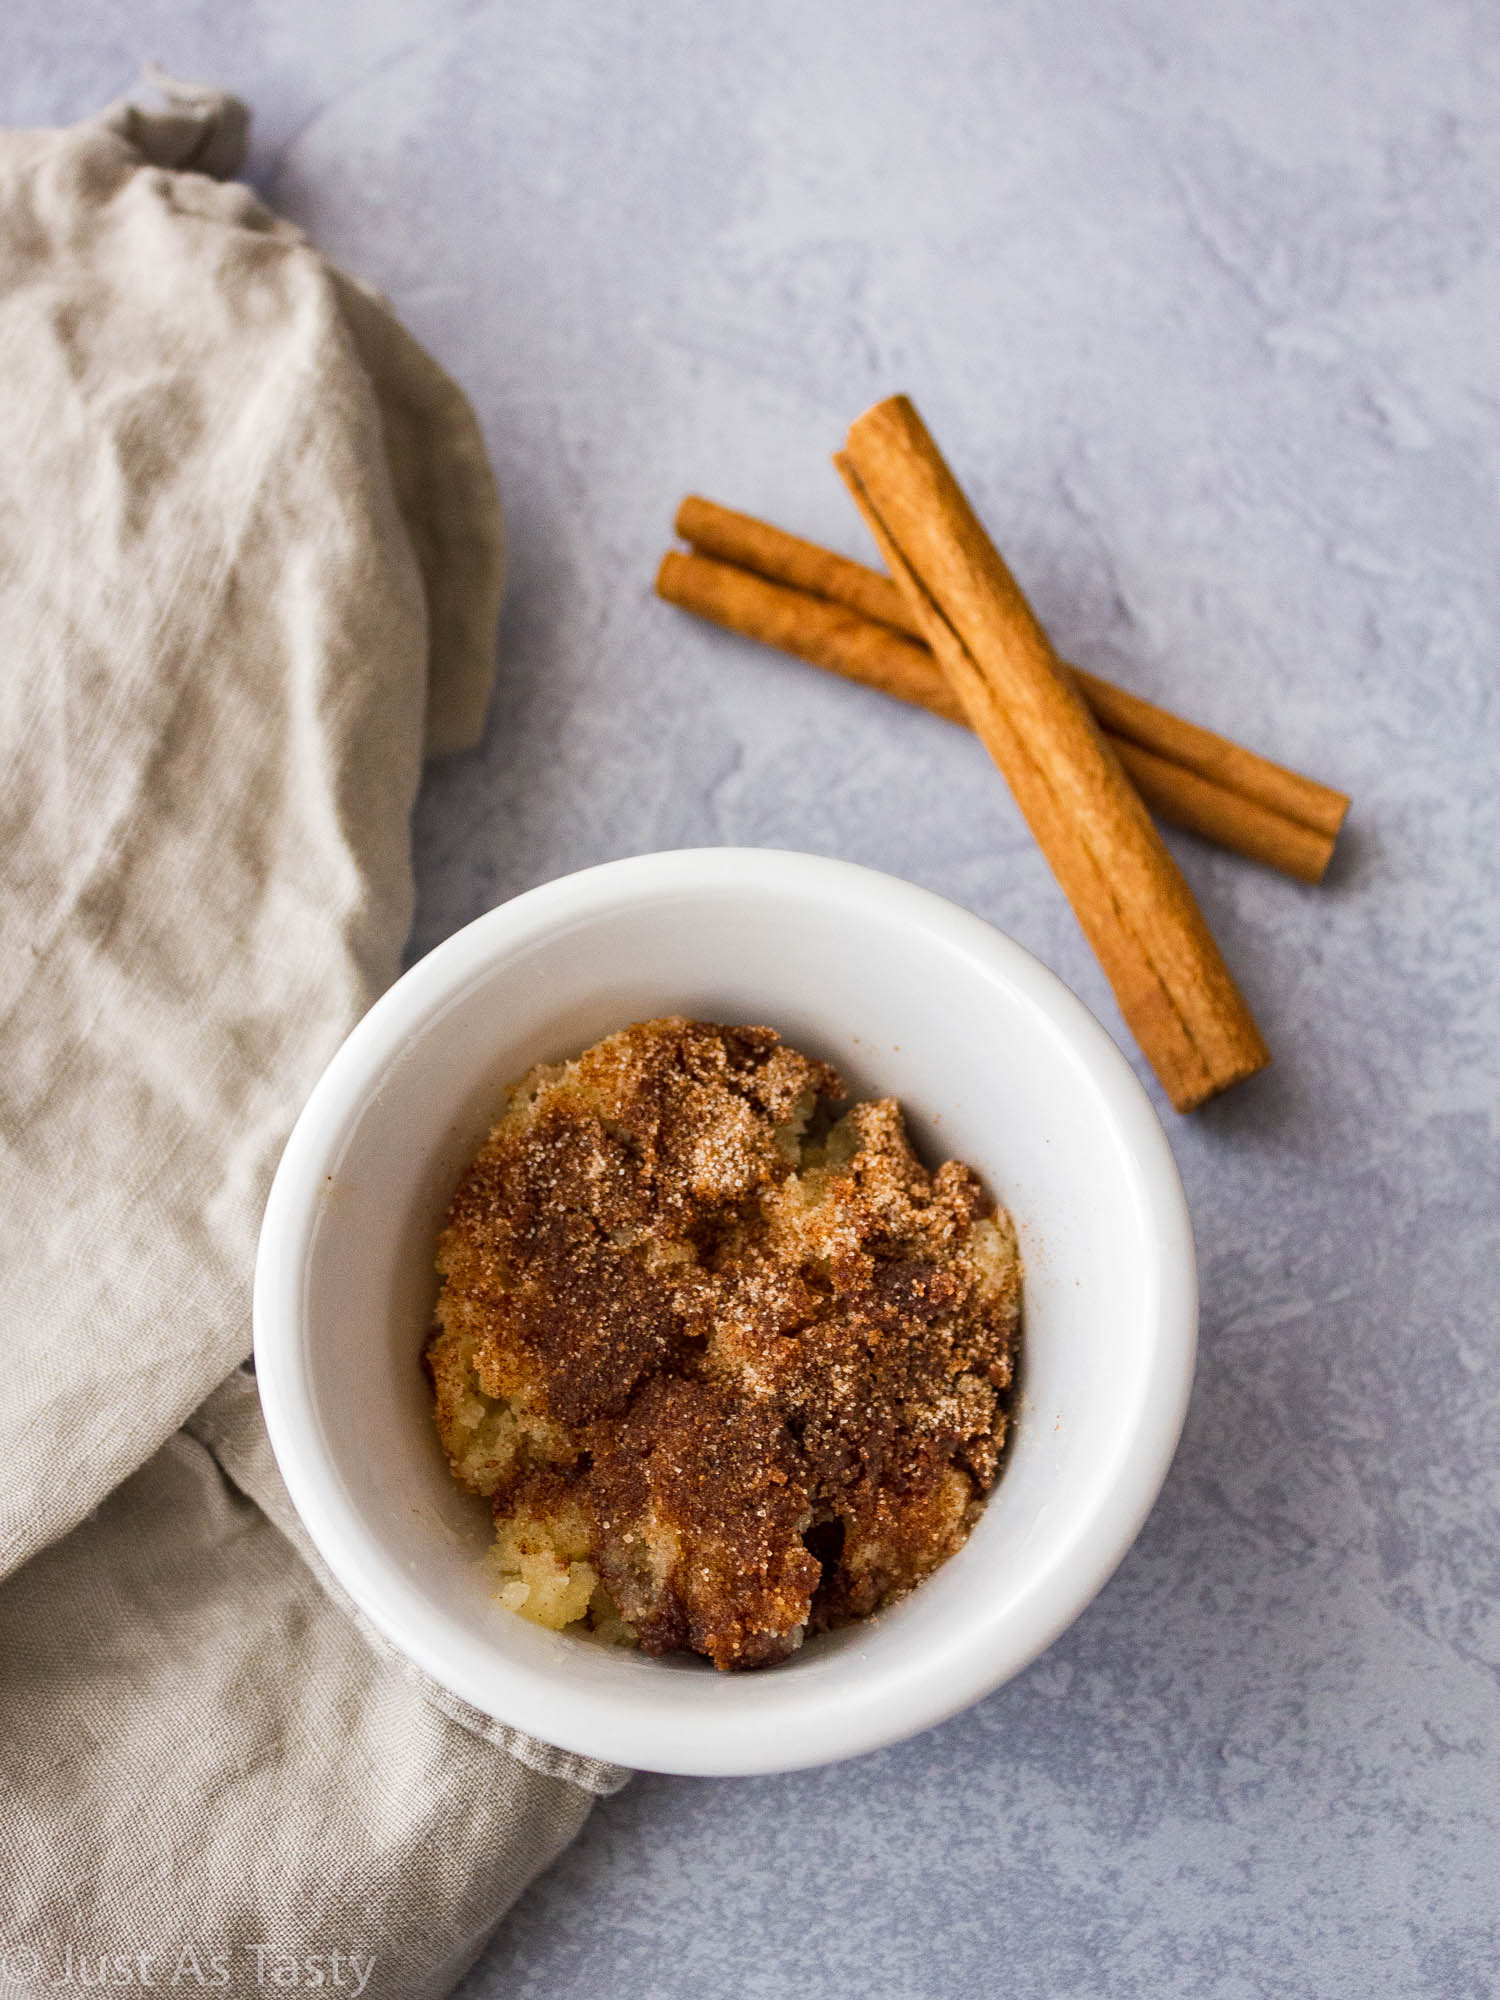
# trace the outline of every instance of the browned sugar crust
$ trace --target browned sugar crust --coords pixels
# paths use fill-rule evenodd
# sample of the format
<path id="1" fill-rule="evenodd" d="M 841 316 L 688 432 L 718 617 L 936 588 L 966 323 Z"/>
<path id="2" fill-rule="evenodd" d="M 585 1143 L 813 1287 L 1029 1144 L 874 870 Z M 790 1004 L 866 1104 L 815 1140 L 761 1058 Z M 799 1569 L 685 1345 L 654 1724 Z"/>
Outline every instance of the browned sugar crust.
<path id="1" fill-rule="evenodd" d="M 969 1168 L 952 1160 L 930 1173 L 915 1157 L 893 1100 L 860 1104 L 832 1123 L 843 1088 L 835 1071 L 786 1047 L 769 1027 L 725 1027 L 673 1017 L 638 1024 L 603 1040 L 573 1062 L 531 1071 L 459 1184 L 438 1247 L 442 1287 L 429 1354 L 439 1432 L 457 1479 L 493 1499 L 504 1600 L 548 1624 L 592 1622 L 655 1653 L 692 1648 L 727 1669 L 783 1660 L 811 1627 L 868 1614 L 915 1585 L 960 1545 L 999 1466 L 1019 1333 L 1020 1271 L 1012 1229 Z"/>

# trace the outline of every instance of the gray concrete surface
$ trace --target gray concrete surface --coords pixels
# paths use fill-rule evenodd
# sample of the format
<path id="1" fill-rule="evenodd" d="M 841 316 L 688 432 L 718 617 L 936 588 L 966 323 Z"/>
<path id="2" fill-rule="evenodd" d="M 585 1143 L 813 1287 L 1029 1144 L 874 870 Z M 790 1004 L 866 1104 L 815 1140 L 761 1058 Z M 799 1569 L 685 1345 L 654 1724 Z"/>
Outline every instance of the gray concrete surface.
<path id="1" fill-rule="evenodd" d="M 641 1779 L 612 1801 L 504 1925 L 462 1996 L 988 1996 L 1486 1996 L 1500 1989 L 1500 1346 L 1496 1323 L 1500 587 L 1500 16 L 1477 0 L 1325 8 L 1309 0 L 1085 0 L 559 5 L 254 0 L 237 9 L 156 0 L 11 0 L 1 30 L 0 113 L 16 123 L 72 119 L 125 86 L 140 55 L 244 91 L 258 107 L 255 175 L 271 199 L 396 306 L 475 397 L 503 480 L 514 560 L 500 687 L 484 749 L 432 774 L 418 813 L 419 951 L 501 898 L 590 861 L 677 844 L 753 842 L 837 854 L 915 879 L 984 914 L 1039 953 L 1120 1033 L 1103 981 L 983 752 L 957 732 L 700 628 L 652 601 L 648 585 L 679 494 L 695 487 L 862 554 L 861 530 L 826 459 L 854 413 L 896 387 L 915 395 L 1065 651 L 1354 793 L 1354 821 L 1327 887 L 1309 891 L 1183 840 L 1177 850 L 1278 1056 L 1272 1073 L 1171 1130 L 1199 1231 L 1204 1301 L 1201 1375 L 1176 1469 L 1135 1551 L 1087 1615 L 1030 1672 L 945 1728 L 853 1765 L 754 1783 Z"/>

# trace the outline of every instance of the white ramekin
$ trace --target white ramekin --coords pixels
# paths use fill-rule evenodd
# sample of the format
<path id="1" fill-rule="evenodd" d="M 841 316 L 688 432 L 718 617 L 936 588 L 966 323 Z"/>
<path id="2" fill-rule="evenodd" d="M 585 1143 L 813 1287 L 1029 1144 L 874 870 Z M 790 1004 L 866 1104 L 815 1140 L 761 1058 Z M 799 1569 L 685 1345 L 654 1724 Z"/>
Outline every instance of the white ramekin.
<path id="1" fill-rule="evenodd" d="M 1104 1029 L 1040 962 L 982 921 L 923 890 L 846 863 L 778 851 L 698 849 L 613 862 L 540 887 L 478 919 L 411 969 L 357 1026 L 318 1084 L 291 1136 L 267 1205 L 255 1282 L 255 1357 L 269 1432 L 291 1497 L 332 1571 L 376 1625 L 421 1668 L 481 1710 L 569 1749 L 664 1772 L 759 1773 L 833 1761 L 895 1741 L 952 1714 L 1020 1671 L 1080 1614 L 1128 1550 L 1162 1484 L 1184 1419 L 1196 1346 L 1196 1283 L 1189 1217 L 1167 1141 L 1143 1089 Z M 667 1013 L 772 1025 L 794 1045 L 836 1063 L 854 1093 L 898 1096 L 930 1162 L 953 1154 L 973 1164 L 1017 1220 L 1026 1265 L 1024 1359 L 1014 1440 L 1005 1469 L 967 1546 L 905 1601 L 873 1619 L 811 1640 L 785 1665 L 727 1676 L 694 1661 L 657 1659 L 542 1630 L 499 1606 L 480 1560 L 489 1538 L 485 1506 L 456 1489 L 437 1447 L 420 1355 L 435 1295 L 433 1244 L 447 1198 L 512 1081 L 537 1060 L 567 1056 L 626 1023 Z"/>

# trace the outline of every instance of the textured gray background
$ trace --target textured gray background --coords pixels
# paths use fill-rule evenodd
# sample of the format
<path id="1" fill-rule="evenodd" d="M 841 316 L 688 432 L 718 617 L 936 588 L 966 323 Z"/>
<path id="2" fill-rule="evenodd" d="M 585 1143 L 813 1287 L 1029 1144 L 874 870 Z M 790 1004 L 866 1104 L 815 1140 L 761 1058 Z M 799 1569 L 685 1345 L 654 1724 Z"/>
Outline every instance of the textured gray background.
<path id="1" fill-rule="evenodd" d="M 71 119 L 124 88 L 140 55 L 244 91 L 258 106 L 257 180 L 328 251 L 379 286 L 476 399 L 502 476 L 514 560 L 500 690 L 484 749 L 433 776 L 420 807 L 418 950 L 512 892 L 598 859 L 678 844 L 755 842 L 838 854 L 913 878 L 988 916 L 1038 952 L 1119 1032 L 1103 981 L 983 752 L 955 731 L 708 632 L 653 602 L 648 585 L 678 495 L 693 486 L 862 554 L 861 532 L 826 457 L 861 406 L 896 387 L 913 392 L 1066 652 L 1354 792 L 1354 822 L 1329 885 L 1315 892 L 1182 842 L 1182 860 L 1278 1054 L 1274 1072 L 1171 1131 L 1199 1230 L 1204 1298 L 1202 1370 L 1178 1464 L 1139 1545 L 1094 1607 L 1033 1669 L 969 1714 L 910 1744 L 838 1769 L 750 1783 L 643 1779 L 600 1808 L 578 1846 L 524 1899 L 462 1991 L 466 2000 L 525 1995 L 1201 1996 L 1487 1995 L 1500 1989 L 1500 1343 L 1497 1339 L 1497 585 L 1500 581 L 1500 15 L 1488 4 L 1231 0 L 603 5 L 8 0 L 0 114 L 16 123 Z"/>

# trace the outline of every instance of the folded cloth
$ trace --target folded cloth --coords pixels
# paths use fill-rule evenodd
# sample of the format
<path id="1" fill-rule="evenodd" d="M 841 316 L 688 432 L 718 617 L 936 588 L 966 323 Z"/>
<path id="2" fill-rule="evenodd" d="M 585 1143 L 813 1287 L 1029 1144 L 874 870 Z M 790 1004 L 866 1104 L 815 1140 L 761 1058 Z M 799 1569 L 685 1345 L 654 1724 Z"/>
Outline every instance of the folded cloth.
<path id="1" fill-rule="evenodd" d="M 249 1284 L 261 1204 L 291 1120 L 331 1051 L 397 969 L 411 908 L 409 818 L 422 752 L 474 740 L 488 691 L 501 583 L 501 520 L 483 443 L 468 402 L 388 312 L 228 176 L 239 165 L 248 115 L 233 99 L 161 80 L 166 111 L 120 107 L 74 130 L 0 133 L 0 742 L 0 1237 L 7 1275 L 0 1367 L 0 1991 L 39 1992 L 135 1964 L 135 1984 L 199 1985 L 231 1996 L 300 1981 L 365 1992 L 411 1999 L 448 1990 L 503 1909 L 625 1774 L 505 1730 L 427 1682 L 365 1627 L 315 1560 L 276 1478 L 248 1374 Z"/>

